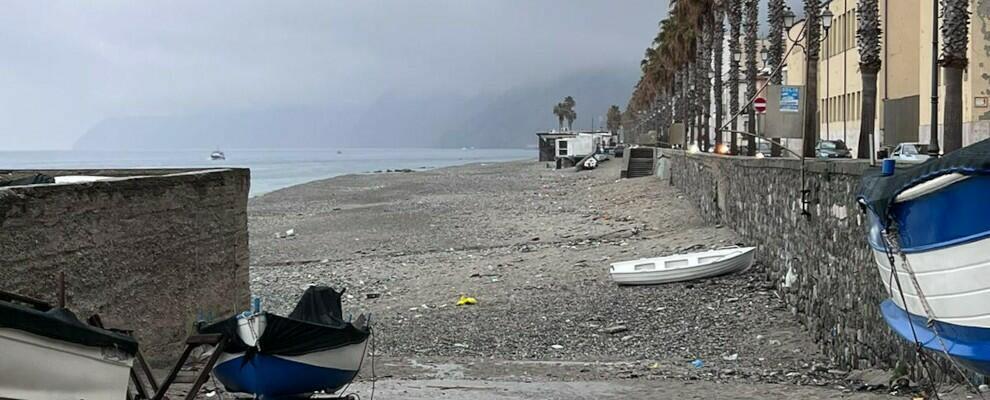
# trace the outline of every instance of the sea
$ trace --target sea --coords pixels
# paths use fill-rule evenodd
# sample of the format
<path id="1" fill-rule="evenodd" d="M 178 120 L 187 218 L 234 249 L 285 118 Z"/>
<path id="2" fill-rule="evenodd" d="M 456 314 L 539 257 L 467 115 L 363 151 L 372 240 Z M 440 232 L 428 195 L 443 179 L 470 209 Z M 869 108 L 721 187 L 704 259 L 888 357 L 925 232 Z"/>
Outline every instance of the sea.
<path id="1" fill-rule="evenodd" d="M 310 149 L 224 149 L 226 160 L 210 161 L 211 150 L 149 150 L 127 151 L 0 151 L 0 169 L 86 169 L 109 168 L 194 168 L 245 167 L 251 169 L 251 181 L 250 196 L 257 196 L 279 189 L 311 181 L 347 174 L 373 173 L 379 171 L 402 169 L 422 170 L 473 163 L 531 159 L 537 158 L 537 149 L 442 149 L 420 148 L 353 148 L 331 149 L 314 148 Z"/>

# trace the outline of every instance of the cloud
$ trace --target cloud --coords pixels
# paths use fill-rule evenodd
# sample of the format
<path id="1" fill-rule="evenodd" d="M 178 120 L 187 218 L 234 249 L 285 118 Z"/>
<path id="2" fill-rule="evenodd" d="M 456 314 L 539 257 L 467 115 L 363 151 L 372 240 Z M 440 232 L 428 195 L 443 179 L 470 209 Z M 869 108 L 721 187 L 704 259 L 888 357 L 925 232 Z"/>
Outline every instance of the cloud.
<path id="1" fill-rule="evenodd" d="M 0 149 L 67 148 L 85 131 L 105 119 L 135 116 L 168 116 L 290 107 L 329 107 L 370 105 L 383 94 L 414 95 L 426 93 L 471 96 L 487 92 L 502 92 L 580 72 L 626 65 L 636 68 L 666 9 L 664 0 L 477 0 L 231 1 L 24 1 L 8 1 L 0 18 L 0 45 L 5 55 L 0 72 Z"/>

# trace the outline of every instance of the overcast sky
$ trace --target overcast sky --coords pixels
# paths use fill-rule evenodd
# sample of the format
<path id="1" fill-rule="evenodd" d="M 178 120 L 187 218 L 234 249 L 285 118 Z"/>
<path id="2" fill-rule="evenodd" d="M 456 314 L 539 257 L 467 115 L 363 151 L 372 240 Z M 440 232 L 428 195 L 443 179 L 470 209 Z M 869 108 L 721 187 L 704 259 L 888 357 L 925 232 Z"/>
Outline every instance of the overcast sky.
<path id="1" fill-rule="evenodd" d="M 4 12 L 0 14 L 0 89 L 0 150 L 67 148 L 90 127 L 105 118 L 140 115 L 169 115 L 283 107 L 367 103 L 385 91 L 416 93 L 421 91 L 471 93 L 503 89 L 575 71 L 638 63 L 666 10 L 666 0 L 570 0 L 330 1 L 4 1 Z"/>
<path id="2" fill-rule="evenodd" d="M 0 22 L 0 150 L 67 148 L 88 129 L 105 118 L 131 116 L 201 114 L 217 111 L 366 104 L 383 93 L 456 93 L 468 95 L 506 89 L 583 70 L 637 65 L 666 12 L 666 0 L 458 0 L 170 1 L 84 1 L 6 0 Z"/>

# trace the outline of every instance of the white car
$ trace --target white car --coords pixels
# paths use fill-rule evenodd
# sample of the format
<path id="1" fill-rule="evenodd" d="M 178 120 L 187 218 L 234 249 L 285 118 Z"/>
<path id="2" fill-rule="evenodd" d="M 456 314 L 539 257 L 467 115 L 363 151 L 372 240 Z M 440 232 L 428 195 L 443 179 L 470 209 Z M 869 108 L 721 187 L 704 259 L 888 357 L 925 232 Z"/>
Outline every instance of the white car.
<path id="1" fill-rule="evenodd" d="M 900 143 L 893 151 L 889 157 L 898 161 L 915 162 L 923 162 L 930 158 L 928 154 L 929 146 L 928 144 L 920 143 Z"/>

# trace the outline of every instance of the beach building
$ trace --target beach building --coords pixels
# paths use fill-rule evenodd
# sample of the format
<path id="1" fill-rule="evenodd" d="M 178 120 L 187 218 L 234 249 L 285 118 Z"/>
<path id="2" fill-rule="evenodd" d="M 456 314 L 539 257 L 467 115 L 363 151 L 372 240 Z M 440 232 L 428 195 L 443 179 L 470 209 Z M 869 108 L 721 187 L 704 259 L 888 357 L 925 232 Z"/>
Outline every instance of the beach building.
<path id="1" fill-rule="evenodd" d="M 873 145 L 875 149 L 891 148 L 902 142 L 929 142 L 931 127 L 931 3 L 918 0 L 880 0 L 882 39 L 882 68 L 878 78 L 876 134 Z M 818 69 L 818 116 L 821 140 L 843 140 L 856 155 L 859 137 L 862 96 L 862 79 L 859 69 L 859 55 L 856 43 L 856 0 L 834 0 L 829 6 L 835 20 L 822 46 Z M 990 46 L 990 32 L 990 8 L 972 0 L 971 11 L 969 66 L 963 76 L 963 144 L 967 145 L 990 137 Z M 787 57 L 785 84 L 803 85 L 805 81 L 805 53 L 798 47 Z M 940 79 L 939 120 L 944 114 L 944 79 Z M 799 24 L 791 28 L 791 36 L 796 38 L 804 26 Z M 800 148 L 800 140 L 788 140 L 791 149 Z M 944 143 L 940 133 L 938 142 Z"/>

